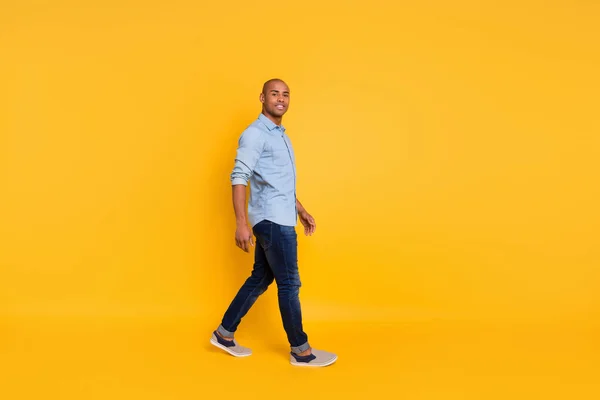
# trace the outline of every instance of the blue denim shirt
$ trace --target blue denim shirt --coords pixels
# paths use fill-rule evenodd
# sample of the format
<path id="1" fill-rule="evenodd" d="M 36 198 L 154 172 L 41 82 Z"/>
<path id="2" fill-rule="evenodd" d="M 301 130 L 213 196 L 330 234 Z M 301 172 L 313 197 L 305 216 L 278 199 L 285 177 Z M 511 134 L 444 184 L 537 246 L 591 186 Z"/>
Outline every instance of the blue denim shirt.
<path id="1" fill-rule="evenodd" d="M 269 220 L 278 224 L 288 226 L 295 226 L 297 222 L 296 195 L 296 176 L 295 157 L 290 139 L 285 133 L 285 126 L 278 126 L 261 113 L 258 118 L 244 131 L 239 139 L 235 162 L 231 177 L 232 185 L 246 185 L 250 182 L 250 195 L 248 205 L 248 219 L 252 227 L 263 220 Z"/>

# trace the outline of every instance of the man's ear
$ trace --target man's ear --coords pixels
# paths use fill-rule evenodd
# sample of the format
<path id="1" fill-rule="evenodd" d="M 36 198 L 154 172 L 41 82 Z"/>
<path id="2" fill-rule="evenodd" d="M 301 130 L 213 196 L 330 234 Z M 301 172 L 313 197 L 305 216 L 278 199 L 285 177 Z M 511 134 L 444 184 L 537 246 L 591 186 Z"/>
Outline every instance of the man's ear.
<path id="1" fill-rule="evenodd" d="M 259 97 L 260 102 L 263 103 L 264 103 L 265 99 L 264 93 L 261 93 Z"/>

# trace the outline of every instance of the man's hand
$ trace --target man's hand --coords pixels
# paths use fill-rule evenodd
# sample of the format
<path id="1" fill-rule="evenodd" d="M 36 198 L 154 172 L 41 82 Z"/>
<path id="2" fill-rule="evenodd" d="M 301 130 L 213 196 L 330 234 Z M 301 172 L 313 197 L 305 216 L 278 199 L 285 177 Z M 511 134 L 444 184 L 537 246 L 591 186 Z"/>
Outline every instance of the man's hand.
<path id="1" fill-rule="evenodd" d="M 316 228 L 316 223 L 314 219 L 307 211 L 303 209 L 299 213 L 299 217 L 301 222 L 304 227 L 304 231 L 305 235 L 310 236 L 315 232 Z"/>
<path id="2" fill-rule="evenodd" d="M 246 224 L 242 224 L 237 226 L 235 237 L 236 245 L 246 252 L 249 252 L 250 246 L 254 246 L 252 234 L 249 228 Z"/>

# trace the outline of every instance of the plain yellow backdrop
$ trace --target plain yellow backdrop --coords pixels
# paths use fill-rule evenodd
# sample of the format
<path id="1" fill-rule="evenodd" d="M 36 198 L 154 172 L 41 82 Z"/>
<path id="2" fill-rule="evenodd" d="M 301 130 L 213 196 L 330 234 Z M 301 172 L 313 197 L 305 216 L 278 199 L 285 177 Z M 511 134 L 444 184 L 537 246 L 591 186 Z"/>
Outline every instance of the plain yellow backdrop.
<path id="1" fill-rule="evenodd" d="M 600 322 L 599 177 L 599 5 L 591 1 L 450 2 L 330 1 L 265 2 L 123 1 L 1 1 L 0 12 L 0 315 L 10 328 L 12 319 L 35 318 L 192 317 L 213 328 L 251 268 L 252 256 L 236 249 L 229 177 L 239 134 L 260 112 L 258 97 L 263 81 L 277 76 L 291 87 L 291 105 L 284 121 L 297 155 L 298 197 L 317 221 L 317 234 L 307 239 L 298 228 L 302 304 L 306 322 L 332 322 L 463 320 L 572 324 L 597 329 Z M 285 344 L 273 286 L 239 326 L 275 332 L 273 336 Z"/>

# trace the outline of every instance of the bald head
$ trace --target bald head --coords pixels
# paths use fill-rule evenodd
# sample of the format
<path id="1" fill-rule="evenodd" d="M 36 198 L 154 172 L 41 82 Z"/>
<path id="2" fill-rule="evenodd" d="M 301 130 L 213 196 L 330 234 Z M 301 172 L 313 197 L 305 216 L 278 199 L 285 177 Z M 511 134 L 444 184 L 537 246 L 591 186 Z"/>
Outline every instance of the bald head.
<path id="1" fill-rule="evenodd" d="M 274 84 L 280 83 L 286 86 L 288 85 L 282 80 L 277 78 L 275 78 L 267 81 L 263 84 L 262 93 L 266 95 L 271 85 L 272 86 Z"/>

